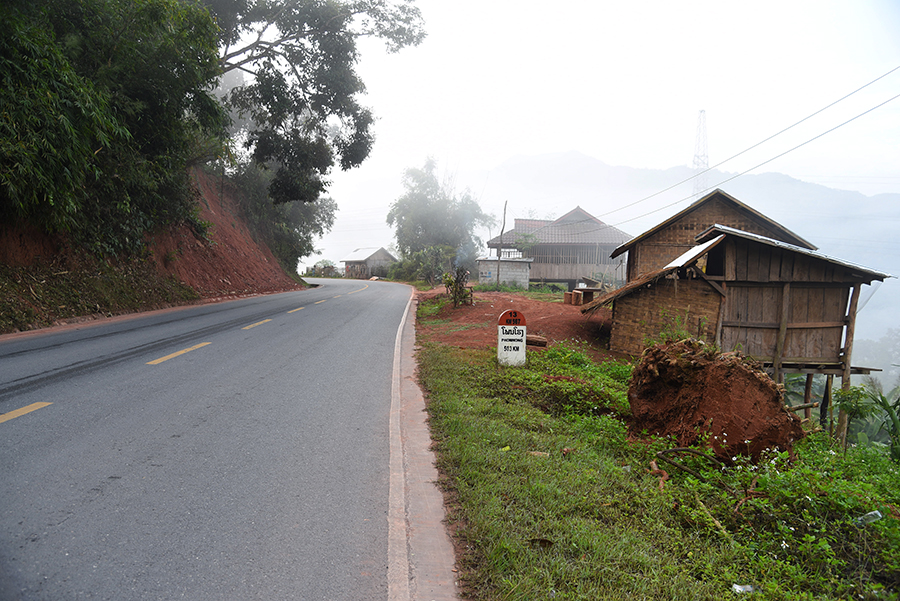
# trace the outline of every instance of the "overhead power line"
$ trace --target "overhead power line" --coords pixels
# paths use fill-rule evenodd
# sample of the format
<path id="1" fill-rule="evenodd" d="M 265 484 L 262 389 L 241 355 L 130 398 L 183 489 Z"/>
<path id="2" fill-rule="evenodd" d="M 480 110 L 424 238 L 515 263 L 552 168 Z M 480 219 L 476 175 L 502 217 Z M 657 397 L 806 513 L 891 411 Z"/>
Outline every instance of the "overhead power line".
<path id="1" fill-rule="evenodd" d="M 754 149 L 828 109 L 896 71 L 900 70 L 900 64 L 898 66 L 817 111 L 746 149 L 690 177 L 650 195 L 597 216 L 599 218 L 639 204 L 692 180 Z M 716 189 L 721 185 L 744 175 L 792 152 L 842 127 L 900 97 L 898 94 L 863 112 L 771 158 L 702 190 L 700 194 Z M 647 216 L 694 198 L 697 192 L 693 194 L 640 215 L 619 222 L 615 224 L 605 224 L 601 227 L 583 232 L 588 233 L 622 225 Z M 565 224 L 572 226 L 588 222 L 591 220 L 582 220 Z"/>
<path id="2" fill-rule="evenodd" d="M 650 195 L 623 206 L 617 208 L 598 216 L 599 217 L 603 217 L 636 205 L 646 201 L 690 181 L 703 175 L 712 170 L 717 168 L 726 163 L 756 148 L 782 134 L 812 118 L 866 88 L 900 69 L 900 65 L 892 69 L 871 81 L 824 107 L 791 125 L 740 152 L 710 167 L 668 187 L 658 191 Z M 802 144 L 794 148 L 798 148 L 804 144 Z M 829 133 L 832 129 L 824 133 Z M 780 157 L 787 153 L 783 153 Z M 861 114 L 856 117 L 862 116 Z"/>
<path id="3" fill-rule="evenodd" d="M 726 183 L 757 169 L 779 158 L 820 138 L 869 113 L 900 97 L 900 94 L 898 94 L 871 108 L 816 136 L 746 170 L 724 180 L 710 187 L 703 191 L 704 193 L 719 187 L 722 184 Z M 641 218 L 691 199 L 693 195 L 668 204 L 638 216 L 619 222 L 616 226 Z"/>

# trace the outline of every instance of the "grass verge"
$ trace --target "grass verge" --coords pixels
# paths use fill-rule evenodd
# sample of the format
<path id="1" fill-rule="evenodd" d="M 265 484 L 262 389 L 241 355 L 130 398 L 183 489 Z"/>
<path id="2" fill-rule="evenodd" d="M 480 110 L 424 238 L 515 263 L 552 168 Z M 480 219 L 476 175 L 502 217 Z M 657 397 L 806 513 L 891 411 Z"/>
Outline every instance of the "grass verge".
<path id="1" fill-rule="evenodd" d="M 753 587 L 753 599 L 896 599 L 900 586 L 900 475 L 883 448 L 851 448 L 846 455 L 833 451 L 827 438 L 812 435 L 798 446 L 795 460 L 775 452 L 756 465 L 741 461 L 728 470 L 689 454 L 680 459 L 694 474 L 660 464 L 671 472 L 667 481 L 649 468 L 657 453 L 674 445 L 661 439 L 631 440 L 627 434 L 628 407 L 626 394 L 630 365 L 616 363 L 595 364 L 576 348 L 564 346 L 530 354 L 526 368 L 498 367 L 494 352 L 465 350 L 428 343 L 419 350 L 420 380 L 428 396 L 428 412 L 443 486 L 451 502 L 449 515 L 460 551 L 460 581 L 468 599 L 718 599 L 743 597 L 733 586 Z M 876 510 L 884 517 L 866 524 L 859 517 Z"/>
<path id="2" fill-rule="evenodd" d="M 60 263 L 42 264 L 29 267 L 13 267 L 0 264 L 0 334 L 48 326 L 60 320 L 96 314 L 110 315 L 159 308 L 200 298 L 194 290 L 172 278 L 161 276 L 151 262 L 138 260 L 113 265 L 86 255 L 74 267 Z"/>

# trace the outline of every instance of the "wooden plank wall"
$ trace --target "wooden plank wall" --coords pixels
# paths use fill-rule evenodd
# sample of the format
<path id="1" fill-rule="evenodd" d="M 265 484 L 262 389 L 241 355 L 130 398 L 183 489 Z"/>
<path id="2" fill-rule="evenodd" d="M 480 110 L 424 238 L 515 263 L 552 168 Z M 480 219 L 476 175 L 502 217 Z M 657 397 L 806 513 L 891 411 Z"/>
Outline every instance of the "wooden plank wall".
<path id="1" fill-rule="evenodd" d="M 609 256 L 614 248 L 607 245 L 545 245 L 541 244 L 523 253 L 524 257 L 533 258 L 530 280 L 575 280 L 579 278 L 605 275 L 607 277 L 614 276 L 616 269 L 620 263 L 619 258 L 611 260 Z"/>
<path id="2" fill-rule="evenodd" d="M 532 281 L 549 280 L 576 280 L 583 277 L 589 277 L 603 275 L 607 277 L 615 276 L 617 265 L 570 264 L 561 265 L 545 264 L 532 264 L 530 278 Z"/>
<path id="3" fill-rule="evenodd" d="M 584 264 L 607 265 L 618 264 L 619 259 L 611 259 L 610 255 L 615 248 L 611 245 L 551 245 L 541 244 L 523 252 L 523 257 L 534 259 L 533 264 L 552 264 L 556 265 L 573 264 Z"/>
<path id="4" fill-rule="evenodd" d="M 850 289 L 853 283 L 852 274 L 846 269 L 815 257 L 746 240 L 738 239 L 727 243 L 725 273 L 728 291 L 722 329 L 722 350 L 740 349 L 745 353 L 763 360 L 773 360 L 776 354 L 784 289 L 788 290 L 786 325 L 782 353 L 783 362 L 837 362 L 841 360 L 843 332 Z"/>

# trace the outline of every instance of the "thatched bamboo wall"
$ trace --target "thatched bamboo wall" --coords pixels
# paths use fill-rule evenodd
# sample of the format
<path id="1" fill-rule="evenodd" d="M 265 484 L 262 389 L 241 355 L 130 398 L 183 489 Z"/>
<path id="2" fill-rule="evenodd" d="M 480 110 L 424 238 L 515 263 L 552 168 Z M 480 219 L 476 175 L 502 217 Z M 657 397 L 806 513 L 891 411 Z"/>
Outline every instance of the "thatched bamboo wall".
<path id="1" fill-rule="evenodd" d="M 680 280 L 661 278 L 647 287 L 642 287 L 627 295 L 615 300 L 613 307 L 613 323 L 610 338 L 610 350 L 632 354 L 641 354 L 647 338 L 657 337 L 661 331 L 675 327 L 682 329 L 691 335 L 711 342 L 715 339 L 721 295 L 706 282 L 696 279 L 684 279 Z"/>

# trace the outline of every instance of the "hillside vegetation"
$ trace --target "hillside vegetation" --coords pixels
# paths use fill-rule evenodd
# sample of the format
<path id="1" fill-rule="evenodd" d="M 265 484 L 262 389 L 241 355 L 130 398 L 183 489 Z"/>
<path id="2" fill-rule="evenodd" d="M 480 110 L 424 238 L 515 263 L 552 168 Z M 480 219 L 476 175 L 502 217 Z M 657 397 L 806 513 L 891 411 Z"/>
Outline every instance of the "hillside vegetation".
<path id="1" fill-rule="evenodd" d="M 332 168 L 355 168 L 367 158 L 373 143 L 371 111 L 359 103 L 365 86 L 356 72 L 358 37 L 380 38 L 391 52 L 422 41 L 422 17 L 411 1 L 347 0 L 326 3 L 282 0 L 241 2 L 162 0 L 10 0 L 0 10 L 0 173 L 0 258 L 5 307 L 0 329 L 39 326 L 87 312 L 106 314 L 182 301 L 194 295 L 239 294 L 285 288 L 284 271 L 294 273 L 299 259 L 314 252 L 313 241 L 332 227 L 336 205 L 326 194 Z M 196 177 L 204 167 L 217 173 L 217 196 L 232 195 L 234 210 L 211 218 L 210 191 Z M 235 232 L 267 247 L 247 252 Z"/>

